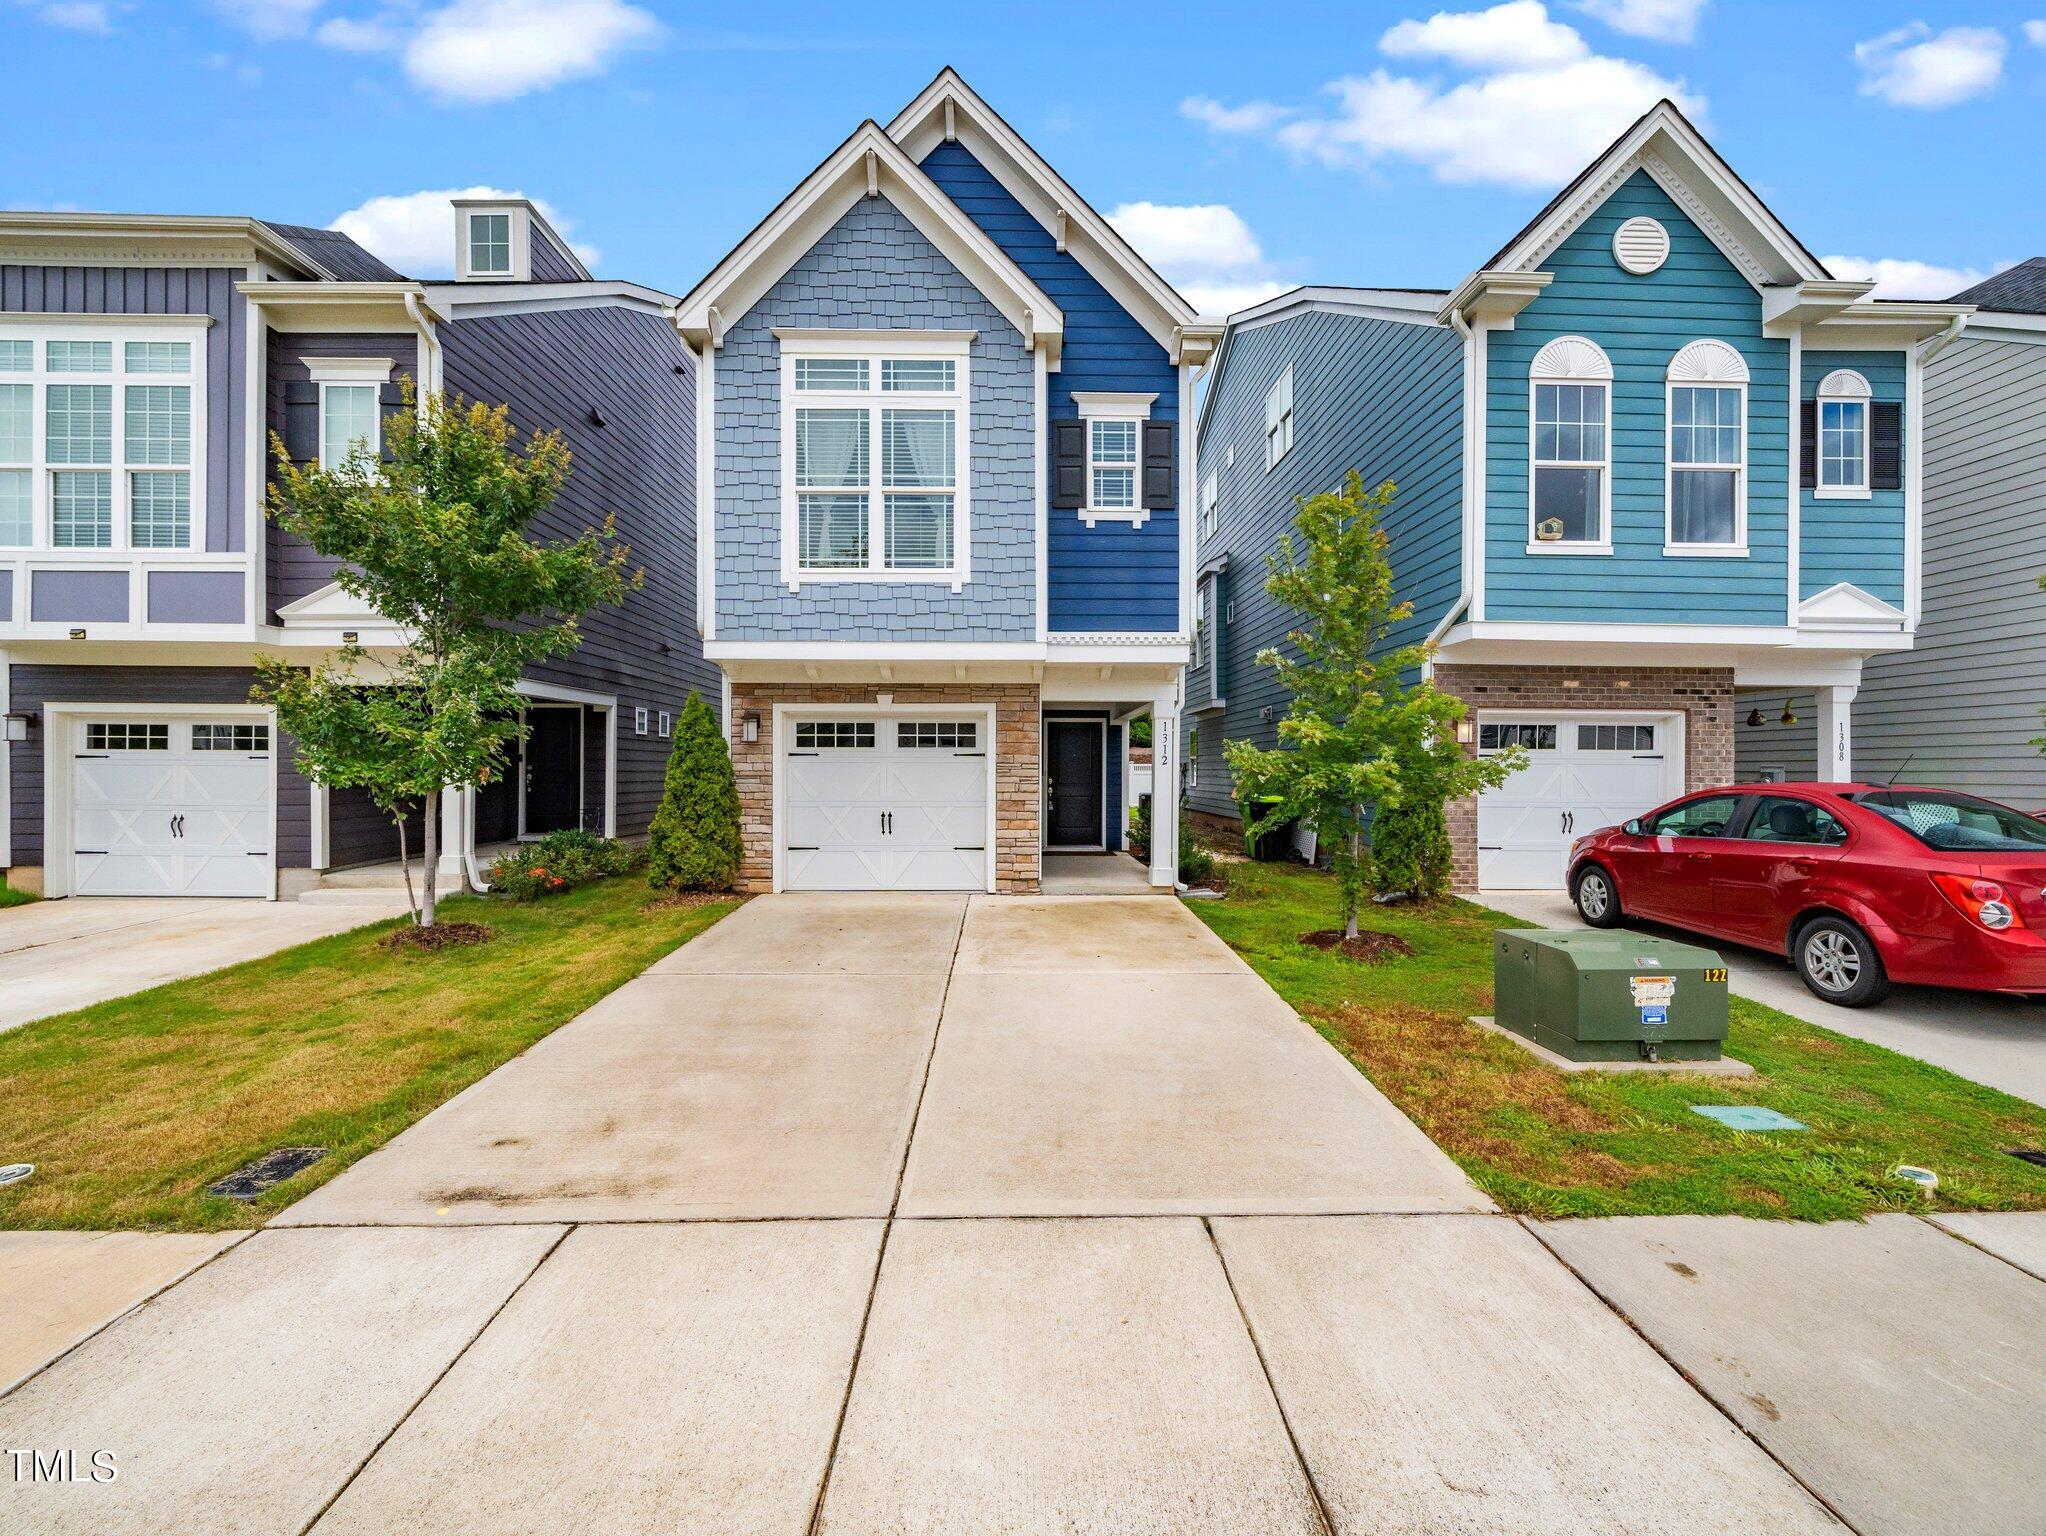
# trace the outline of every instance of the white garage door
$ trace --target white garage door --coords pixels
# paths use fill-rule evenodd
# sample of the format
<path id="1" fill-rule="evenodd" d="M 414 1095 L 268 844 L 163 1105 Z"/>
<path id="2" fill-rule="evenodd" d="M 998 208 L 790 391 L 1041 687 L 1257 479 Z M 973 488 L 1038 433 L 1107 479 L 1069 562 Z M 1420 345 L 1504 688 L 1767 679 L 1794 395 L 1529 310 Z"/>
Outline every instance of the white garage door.
<path id="1" fill-rule="evenodd" d="M 71 795 L 75 893 L 82 895 L 270 896 L 274 887 L 271 833 L 275 773 L 269 724 L 245 719 L 100 717 L 75 721 Z"/>
<path id="2" fill-rule="evenodd" d="M 1479 745 L 1483 755 L 1518 744 L 1527 750 L 1528 764 L 1497 789 L 1482 793 L 1478 809 L 1479 882 L 1482 889 L 1554 889 L 1562 885 L 1568 848 L 1576 837 L 1639 815 L 1674 795 L 1681 788 L 1681 766 L 1667 720 L 1592 714 L 1534 720 L 1487 714 L 1479 720 Z"/>
<path id="3" fill-rule="evenodd" d="M 988 761 L 984 718 L 838 718 L 821 716 L 789 721 L 784 762 L 781 828 L 785 890 L 986 890 Z"/>

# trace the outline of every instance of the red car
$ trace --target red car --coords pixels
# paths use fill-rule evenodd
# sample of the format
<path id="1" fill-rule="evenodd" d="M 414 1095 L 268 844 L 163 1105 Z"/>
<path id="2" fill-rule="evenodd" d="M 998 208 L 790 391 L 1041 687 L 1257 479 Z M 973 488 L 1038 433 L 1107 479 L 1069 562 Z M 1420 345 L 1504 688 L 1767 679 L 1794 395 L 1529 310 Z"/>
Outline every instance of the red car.
<path id="1" fill-rule="evenodd" d="M 1789 955 L 1809 989 L 1828 1002 L 1854 1007 L 1876 1003 L 1894 981 L 2026 994 L 2046 993 L 2046 821 L 1974 796 L 1930 788 L 1868 784 L 1748 784 L 1690 794 L 1634 821 L 1576 839 L 1568 863 L 1569 889 L 1585 922 L 1607 929 L 1627 915 Z"/>

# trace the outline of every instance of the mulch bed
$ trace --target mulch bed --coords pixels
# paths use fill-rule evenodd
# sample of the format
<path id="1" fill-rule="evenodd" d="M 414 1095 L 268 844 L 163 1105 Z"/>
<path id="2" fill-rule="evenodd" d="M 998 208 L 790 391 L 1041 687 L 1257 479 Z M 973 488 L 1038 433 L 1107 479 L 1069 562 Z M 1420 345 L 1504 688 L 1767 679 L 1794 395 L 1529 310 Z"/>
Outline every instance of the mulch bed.
<path id="1" fill-rule="evenodd" d="M 1339 951 L 1348 958 L 1367 963 L 1411 956 L 1415 951 L 1407 941 L 1392 934 L 1363 929 L 1355 939 L 1347 938 L 1340 930 L 1319 930 L 1299 936 L 1302 943 L 1323 951 Z"/>
<path id="2" fill-rule="evenodd" d="M 1228 880 L 1224 874 L 1219 870 L 1202 880 L 1187 882 L 1188 890 L 1203 890 L 1215 892 L 1219 895 L 1226 895 L 1229 888 Z"/>
<path id="3" fill-rule="evenodd" d="M 383 947 L 394 950 L 436 951 L 485 943 L 494 938 L 497 930 L 485 925 L 471 922 L 437 922 L 432 928 L 424 928 L 410 924 L 392 931 L 380 941 Z"/>

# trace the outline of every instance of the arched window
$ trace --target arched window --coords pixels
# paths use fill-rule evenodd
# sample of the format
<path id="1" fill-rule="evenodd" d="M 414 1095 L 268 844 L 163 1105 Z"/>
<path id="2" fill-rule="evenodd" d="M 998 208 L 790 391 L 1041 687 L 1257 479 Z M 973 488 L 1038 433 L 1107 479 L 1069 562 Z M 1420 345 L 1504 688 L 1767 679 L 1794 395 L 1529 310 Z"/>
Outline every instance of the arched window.
<path id="1" fill-rule="evenodd" d="M 1740 352 L 1723 341 L 1706 339 L 1691 342 L 1676 353 L 1668 367 L 1666 552 L 1689 554 L 1745 554 L 1745 418 L 1749 370 Z"/>
<path id="2" fill-rule="evenodd" d="M 1865 376 L 1846 368 L 1828 373 L 1818 384 L 1816 399 L 1818 463 L 1815 495 L 1822 498 L 1866 497 L 1870 490 L 1869 459 L 1871 386 Z"/>
<path id="3" fill-rule="evenodd" d="M 1566 336 L 1550 340 L 1536 355 L 1530 367 L 1530 550 L 1534 552 L 1603 552 L 1609 550 L 1611 384 L 1614 372 L 1605 353 L 1586 337 Z"/>

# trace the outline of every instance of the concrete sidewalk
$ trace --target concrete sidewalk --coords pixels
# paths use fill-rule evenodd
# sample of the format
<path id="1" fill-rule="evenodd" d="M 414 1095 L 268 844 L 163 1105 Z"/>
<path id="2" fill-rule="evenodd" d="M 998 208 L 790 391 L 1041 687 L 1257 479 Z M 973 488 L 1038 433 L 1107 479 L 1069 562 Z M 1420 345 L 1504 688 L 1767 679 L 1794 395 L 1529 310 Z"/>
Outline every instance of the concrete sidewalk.
<path id="1" fill-rule="evenodd" d="M 2046 1104 L 2046 1005 L 2023 998 L 1939 988 L 1899 986 L 1881 1005 L 1862 1009 L 1843 1008 L 1822 1001 L 1806 988 L 1786 958 L 1642 923 L 1641 931 L 1678 937 L 1715 948 L 1726 961 L 1733 991 L 1825 1028 L 1871 1042 L 1930 1063 L 2034 1103 Z M 1546 928 L 1570 929 L 1586 927 L 1564 892 L 1479 892 L 1476 902 Z"/>
<path id="2" fill-rule="evenodd" d="M 1382 1533 L 1839 1532 L 1826 1506 L 1861 1508 L 1870 1472 L 1858 1413 L 1882 1429 L 1887 1400 L 1838 1387 L 1834 1417 L 1750 1423 L 1709 1384 L 1702 1395 L 1668 1361 L 1741 1359 L 1725 1306 L 1694 1320 L 1620 1308 L 1636 1223 L 1594 1223 L 1618 1255 L 1556 1259 L 1572 1230 L 1508 1219 L 1176 900 L 838 896 L 759 898 L 250 1237 L 0 1398 L 0 1446 L 112 1450 L 119 1482 L 0 1482 L 0 1530 L 129 1532 L 707 1532 Z M 2035 1279 L 1991 1252 L 2038 1253 L 2036 1228 L 1978 1228 L 1962 1238 L 1898 1217 L 1913 1234 L 1913 1288 L 1855 1336 L 1867 1350 L 1915 1349 L 1920 1371 L 1980 1371 L 1992 1343 L 2046 1357 Z M 1979 1433 L 1992 1451 L 2035 1423 L 2001 1391 L 1924 1393 L 1929 1445 Z M 1940 1531 L 1999 1530 L 2034 1509 L 2005 1475 L 1950 1490 Z M 1868 1262 L 1818 1229 L 1782 1228 L 1782 1265 L 1818 1296 L 1832 1267 Z M 1832 1333 L 1820 1320 L 1788 1313 L 1779 1348 L 1824 1356 Z M 1758 1358 L 1742 1367 L 1825 1382 L 1826 1364 Z M 1944 1326 L 1907 1343 L 1890 1324 L 1912 1308 Z"/>

